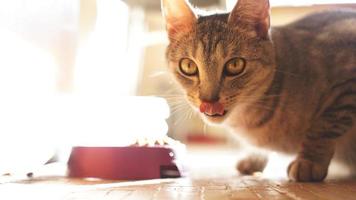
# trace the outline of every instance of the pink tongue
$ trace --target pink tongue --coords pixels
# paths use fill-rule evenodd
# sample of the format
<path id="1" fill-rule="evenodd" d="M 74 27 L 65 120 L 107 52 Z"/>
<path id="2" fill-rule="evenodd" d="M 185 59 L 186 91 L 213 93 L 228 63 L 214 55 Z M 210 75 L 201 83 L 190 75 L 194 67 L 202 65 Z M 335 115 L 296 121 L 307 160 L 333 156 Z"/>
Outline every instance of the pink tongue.
<path id="1" fill-rule="evenodd" d="M 210 115 L 223 115 L 224 113 L 224 106 L 219 102 L 202 102 L 200 106 L 200 112 Z"/>

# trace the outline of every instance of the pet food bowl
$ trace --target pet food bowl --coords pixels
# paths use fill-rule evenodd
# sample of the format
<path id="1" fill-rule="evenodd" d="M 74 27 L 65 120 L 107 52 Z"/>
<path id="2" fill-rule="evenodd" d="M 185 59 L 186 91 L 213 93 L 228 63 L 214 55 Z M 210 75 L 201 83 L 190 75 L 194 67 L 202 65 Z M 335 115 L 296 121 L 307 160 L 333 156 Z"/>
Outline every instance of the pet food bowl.
<path id="1" fill-rule="evenodd" d="M 114 147 L 73 147 L 68 163 L 68 177 L 85 178 L 97 178 L 115 180 L 135 180 L 180 177 L 184 175 L 184 172 L 182 164 L 178 158 L 185 152 L 185 148 L 180 147 L 176 149 L 167 145 L 157 145 L 153 146 L 136 146 Z"/>

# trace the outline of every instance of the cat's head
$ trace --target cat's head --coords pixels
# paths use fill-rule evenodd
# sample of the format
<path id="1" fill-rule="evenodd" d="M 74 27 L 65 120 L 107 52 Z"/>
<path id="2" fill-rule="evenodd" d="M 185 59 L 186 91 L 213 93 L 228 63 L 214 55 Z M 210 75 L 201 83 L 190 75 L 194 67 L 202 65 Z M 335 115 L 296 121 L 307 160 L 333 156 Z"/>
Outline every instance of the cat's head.
<path id="1" fill-rule="evenodd" d="M 270 22 L 269 17 L 269 0 L 239 0 L 230 13 L 198 16 L 186 0 L 162 0 L 162 10 L 166 20 L 166 24 L 169 40 L 169 45 L 167 49 L 167 57 L 170 69 L 184 90 L 189 101 L 194 107 L 200 110 L 209 121 L 218 123 L 223 121 L 233 109 L 251 104 L 265 93 L 273 78 L 274 66 L 274 51 L 269 35 Z"/>

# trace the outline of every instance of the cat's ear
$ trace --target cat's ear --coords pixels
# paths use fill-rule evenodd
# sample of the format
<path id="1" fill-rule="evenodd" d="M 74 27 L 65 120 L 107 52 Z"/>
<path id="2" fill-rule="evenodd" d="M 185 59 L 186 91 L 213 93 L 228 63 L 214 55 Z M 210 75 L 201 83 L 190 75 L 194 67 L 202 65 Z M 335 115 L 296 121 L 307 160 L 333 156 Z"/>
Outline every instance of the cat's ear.
<path id="1" fill-rule="evenodd" d="M 235 6 L 232 10 L 229 16 L 228 20 L 228 24 L 232 26 L 244 26 L 253 29 L 259 37 L 268 38 L 268 34 L 270 26 L 270 7 L 269 0 L 238 0 Z"/>
<path id="2" fill-rule="evenodd" d="M 166 28 L 168 32 L 168 34 L 170 38 L 174 37 L 175 34 L 179 32 L 189 31 L 191 28 L 195 26 L 197 19 L 197 17 L 193 10 L 191 6 L 187 1 L 188 0 L 161 0 L 161 3 L 162 11 L 166 21 Z"/>

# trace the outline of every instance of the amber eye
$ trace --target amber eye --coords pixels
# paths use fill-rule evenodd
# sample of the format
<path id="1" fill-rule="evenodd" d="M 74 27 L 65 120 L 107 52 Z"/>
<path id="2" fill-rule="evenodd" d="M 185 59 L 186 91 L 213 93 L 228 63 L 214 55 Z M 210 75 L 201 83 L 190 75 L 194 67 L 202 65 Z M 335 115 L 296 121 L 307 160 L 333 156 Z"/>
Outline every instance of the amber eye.
<path id="1" fill-rule="evenodd" d="M 228 76 L 235 76 L 240 74 L 244 71 L 246 62 L 245 61 L 244 59 L 240 58 L 234 58 L 230 60 L 225 64 L 225 74 Z"/>
<path id="2" fill-rule="evenodd" d="M 186 58 L 184 58 L 180 61 L 179 66 L 179 68 L 182 73 L 188 76 L 193 76 L 197 74 L 198 72 L 198 68 L 195 62 L 190 59 Z"/>

